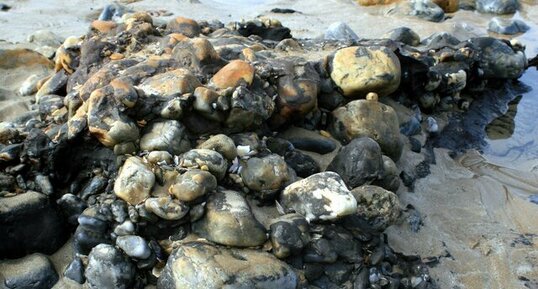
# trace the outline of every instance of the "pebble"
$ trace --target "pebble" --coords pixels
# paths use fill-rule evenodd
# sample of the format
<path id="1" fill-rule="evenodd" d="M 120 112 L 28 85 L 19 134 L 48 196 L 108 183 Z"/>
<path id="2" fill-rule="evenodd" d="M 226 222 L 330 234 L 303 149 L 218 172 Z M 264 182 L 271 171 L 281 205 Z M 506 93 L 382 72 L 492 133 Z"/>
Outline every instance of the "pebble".
<path id="1" fill-rule="evenodd" d="M 207 149 L 193 149 L 182 155 L 180 165 L 186 168 L 196 168 L 203 169 L 205 168 L 217 178 L 217 180 L 222 180 L 226 174 L 228 164 L 221 154 L 215 151 Z"/>
<path id="2" fill-rule="evenodd" d="M 494 32 L 496 33 L 508 35 L 512 35 L 527 32 L 530 28 L 526 23 L 521 20 L 517 19 L 507 19 L 496 17 L 492 18 L 488 24 L 488 31 Z"/>
<path id="3" fill-rule="evenodd" d="M 304 247 L 310 242 L 309 225 L 306 219 L 302 216 L 298 214 L 289 214 L 280 217 L 280 218 L 273 220 L 270 226 L 270 240 L 273 247 L 273 253 L 277 258 L 281 259 L 289 257 L 291 255 L 295 255 L 301 252 Z"/>
<path id="4" fill-rule="evenodd" d="M 261 158 L 255 157 L 250 158 L 243 167 L 240 173 L 244 183 L 250 190 L 254 191 L 256 196 L 262 199 L 274 198 L 276 192 L 280 191 L 290 179 L 290 176 L 288 172 L 288 167 L 285 161 L 281 156 L 275 154 L 271 154 Z"/>
<path id="5" fill-rule="evenodd" d="M 188 202 L 194 201 L 199 198 L 204 196 L 216 190 L 217 186 L 217 181 L 215 177 L 209 172 L 197 169 L 192 169 L 177 177 L 174 183 L 170 186 L 169 191 L 177 199 L 181 201 Z"/>
<path id="6" fill-rule="evenodd" d="M 236 191 L 226 190 L 225 191 L 214 193 L 209 196 L 206 206 L 206 213 L 204 217 L 192 225 L 193 231 L 203 237 L 213 242 L 224 245 L 238 247 L 250 247 L 262 245 L 267 239 L 265 229 L 256 219 L 252 213 L 250 207 L 242 195 Z"/>
<path id="7" fill-rule="evenodd" d="M 211 137 L 197 147 L 199 149 L 208 149 L 213 150 L 219 153 L 229 161 L 234 160 L 237 155 L 237 150 L 234 141 L 229 137 L 223 134 L 218 134 Z"/>
<path id="8" fill-rule="evenodd" d="M 84 275 L 84 266 L 82 260 L 79 256 L 74 256 L 73 260 L 72 260 L 66 268 L 64 272 L 64 276 L 67 278 L 72 280 L 80 284 L 83 284 L 86 280 L 85 276 Z"/>
<path id="9" fill-rule="evenodd" d="M 388 95 L 394 92 L 399 87 L 401 74 L 400 62 L 394 52 L 385 47 L 371 47 L 355 46 L 341 49 L 335 52 L 331 62 L 330 77 L 341 90 L 346 97 L 354 99 L 365 97 L 367 93 L 374 92 L 382 96 Z"/>
<path id="10" fill-rule="evenodd" d="M 359 38 L 355 32 L 344 22 L 335 22 L 331 24 L 330 24 L 324 34 L 324 39 L 328 40 L 351 41 L 357 41 L 360 39 Z"/>
<path id="11" fill-rule="evenodd" d="M 151 254 L 151 250 L 146 241 L 142 237 L 130 235 L 120 236 L 116 239 L 116 245 L 125 252 L 128 256 L 139 259 L 145 259 L 149 258 Z"/>
<path id="12" fill-rule="evenodd" d="M 88 264 L 85 271 L 85 275 L 89 288 L 94 289 L 111 288 L 124 289 L 133 288 L 132 285 L 134 281 L 135 272 L 135 268 L 128 258 L 112 245 L 100 244 L 92 249 L 88 257 Z"/>
<path id="13" fill-rule="evenodd" d="M 356 201 L 352 196 L 345 184 L 339 175 L 333 172 L 322 172 L 311 176 L 305 179 L 297 181 L 287 186 L 282 193 L 280 197 L 280 203 L 287 212 L 295 212 L 304 216 L 309 221 L 316 221 L 320 220 L 333 221 L 350 214 L 353 214 L 356 209 Z"/>
<path id="14" fill-rule="evenodd" d="M 176 120 L 166 120 L 168 121 L 156 122 L 149 125 L 140 139 L 140 146 L 141 150 L 154 151 L 166 151 L 173 155 L 178 155 L 187 151 L 191 148 L 190 143 L 187 137 L 185 126 Z"/>
<path id="15" fill-rule="evenodd" d="M 143 162 L 143 160 L 137 157 L 129 157 L 120 170 L 114 184 L 114 193 L 120 198 L 132 205 L 136 205 L 142 202 L 149 197 L 152 188 L 155 182 L 155 176 L 149 166 Z"/>
<path id="16" fill-rule="evenodd" d="M 373 229 L 381 232 L 395 223 L 399 218 L 401 214 L 400 202 L 395 194 L 380 187 L 369 185 L 365 185 L 360 187 L 354 188 L 351 192 L 357 201 L 357 216 L 367 221 L 368 225 Z"/>
<path id="17" fill-rule="evenodd" d="M 120 236 L 131 235 L 135 233 L 135 227 L 133 223 L 129 220 L 128 220 L 124 222 L 115 227 L 114 232 L 117 236 Z"/>
<path id="18" fill-rule="evenodd" d="M 30 289 L 51 288 L 56 284 L 59 279 L 58 275 L 52 263 L 45 255 L 39 254 L 30 254 L 20 259 L 4 261 L 2 273 L 3 281 L 3 285 L 10 289 Z"/>
<path id="19" fill-rule="evenodd" d="M 161 197 L 159 198 L 148 198 L 145 202 L 145 209 L 149 212 L 153 213 L 159 217 L 166 220 L 179 220 L 188 215 L 189 207 L 181 202 L 170 197 Z"/>

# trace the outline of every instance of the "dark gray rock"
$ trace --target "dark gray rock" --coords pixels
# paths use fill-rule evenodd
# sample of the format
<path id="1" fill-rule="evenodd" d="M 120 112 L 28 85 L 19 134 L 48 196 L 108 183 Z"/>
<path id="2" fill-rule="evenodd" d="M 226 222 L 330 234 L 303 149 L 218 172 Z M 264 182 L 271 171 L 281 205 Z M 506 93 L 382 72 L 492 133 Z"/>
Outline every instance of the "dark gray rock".
<path id="1" fill-rule="evenodd" d="M 101 244 L 93 248 L 88 257 L 88 265 L 85 272 L 85 275 L 90 289 L 95 289 L 111 288 L 124 289 L 132 288 L 135 272 L 135 268 L 128 258 L 112 245 Z"/>
<path id="2" fill-rule="evenodd" d="M 383 38 L 387 38 L 396 41 L 412 46 L 418 46 L 420 43 L 420 38 L 418 34 L 409 28 L 407 27 L 400 27 L 390 31 L 383 36 Z"/>
<path id="3" fill-rule="evenodd" d="M 291 255 L 299 254 L 303 248 L 310 242 L 309 229 L 309 225 L 305 218 L 298 214 L 288 214 L 274 220 L 270 226 L 270 238 L 273 248 L 273 254 L 280 259 L 289 257 Z"/>
<path id="4" fill-rule="evenodd" d="M 290 167 L 296 172 L 297 176 L 304 178 L 308 177 L 312 175 L 320 172 L 320 167 L 317 161 L 313 158 L 297 150 L 293 150 L 285 154 L 284 158 L 289 167 Z"/>
<path id="5" fill-rule="evenodd" d="M 65 277 L 74 281 L 80 284 L 84 283 L 86 279 L 84 275 L 84 266 L 81 258 L 77 256 L 75 256 L 73 260 L 64 271 L 64 275 Z"/>
<path id="6" fill-rule="evenodd" d="M 375 180 L 379 178 L 383 170 L 383 163 L 381 149 L 379 145 L 373 140 L 367 137 L 361 137 L 353 140 L 347 145 L 342 148 L 327 168 L 328 171 L 333 171 L 339 174 L 347 185 L 352 188 L 354 188 L 364 184 Z"/>
<path id="7" fill-rule="evenodd" d="M 517 51 L 503 41 L 501 40 L 489 37 L 481 37 L 477 38 L 473 38 L 469 40 L 481 53 L 481 58 L 479 62 L 480 68 L 484 71 L 482 78 L 507 79 L 515 79 L 520 77 L 524 71 L 527 60 L 525 54 L 521 51 Z"/>
<path id="8" fill-rule="evenodd" d="M 4 278 L 4 285 L 10 289 L 48 289 L 53 287 L 59 279 L 58 275 L 49 259 L 45 256 L 40 254 L 32 254 L 20 259 L 8 261 L 0 262 L 0 271 Z"/>
<path id="9" fill-rule="evenodd" d="M 517 19 L 505 19 L 496 17 L 491 19 L 491 20 L 488 24 L 488 31 L 489 31 L 501 34 L 512 35 L 519 33 L 523 33 L 529 30 L 530 28 L 524 21 Z"/>
<path id="10" fill-rule="evenodd" d="M 78 197 L 72 194 L 64 194 L 61 198 L 57 200 L 57 204 L 58 204 L 63 214 L 67 219 L 69 223 L 74 225 L 78 224 L 78 218 L 87 207 L 86 203 Z"/>
<path id="11" fill-rule="evenodd" d="M 411 7 L 410 15 L 419 17 L 429 21 L 435 22 L 439 22 L 443 21 L 445 17 L 443 9 L 436 4 L 429 0 L 413 0 L 408 3 Z"/>
<path id="12" fill-rule="evenodd" d="M 516 12 L 519 7 L 519 3 L 518 0 L 476 0 L 476 9 L 480 12 L 486 13 L 501 14 L 510 14 Z"/>
<path id="13" fill-rule="evenodd" d="M 45 195 L 31 191 L 8 198 L 0 198 L 0 259 L 5 258 L 16 258 L 24 256 L 30 253 L 37 252 L 51 254 L 61 247 L 67 239 L 68 235 L 60 216 L 59 212 L 54 208 Z"/>

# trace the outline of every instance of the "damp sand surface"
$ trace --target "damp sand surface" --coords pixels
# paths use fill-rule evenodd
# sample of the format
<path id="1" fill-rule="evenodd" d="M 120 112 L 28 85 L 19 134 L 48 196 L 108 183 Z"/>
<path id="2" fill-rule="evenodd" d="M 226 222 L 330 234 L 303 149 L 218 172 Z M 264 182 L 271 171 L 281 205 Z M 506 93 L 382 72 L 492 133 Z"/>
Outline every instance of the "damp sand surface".
<path id="1" fill-rule="evenodd" d="M 473 150 L 453 160 L 446 149 L 434 149 L 436 163 L 431 166 L 431 174 L 417 181 L 413 191 L 403 187 L 398 191 L 403 206 L 412 205 L 421 217 L 423 223 L 418 232 L 412 231 L 406 221 L 387 230 L 390 244 L 398 251 L 408 254 L 419 254 L 424 257 L 437 258 L 438 262 L 430 271 L 440 288 L 538 288 L 538 205 L 528 200 L 538 192 L 538 130 L 535 123 L 535 113 L 538 102 L 538 72 L 532 68 L 520 80 L 531 88 L 509 107 L 506 117 L 501 116 L 496 125 L 489 128 L 487 143 L 481 154 Z M 209 0 L 182 0 L 168 1 L 144 0 L 139 1 L 126 1 L 125 6 L 135 11 L 151 11 L 155 16 L 154 21 L 164 23 L 175 16 L 184 16 L 199 20 L 218 19 L 225 23 L 242 19 L 249 19 L 262 15 L 279 19 L 297 38 L 313 38 L 319 36 L 332 22 L 345 21 L 361 38 L 377 38 L 393 28 L 407 25 L 424 38 L 435 32 L 448 31 L 461 39 L 487 35 L 486 26 L 492 15 L 484 15 L 469 11 L 459 11 L 442 23 L 431 23 L 399 14 L 400 4 L 377 7 L 361 7 L 348 0 L 281 1 Z M 63 37 L 84 34 L 91 21 L 109 1 L 55 0 L 3 0 L 13 8 L 6 12 L 0 12 L 2 31 L 0 38 L 0 49 L 13 48 L 36 48 L 26 42 L 27 36 L 40 29 L 51 30 Z M 19 69 L 0 67 L 0 119 L 10 119 L 30 109 L 31 98 L 22 98 L 16 93 L 20 84 L 31 73 L 44 73 L 49 67 L 30 65 Z M 527 56 L 535 56 L 538 52 L 538 9 L 535 3 L 523 1 L 522 9 L 514 17 L 525 20 L 532 30 L 516 38 L 527 45 Z M 419 155 L 407 151 L 399 165 L 403 166 L 415 164 Z M 277 14 L 269 12 L 273 8 L 289 8 L 300 12 L 291 14 Z M 53 258 L 60 274 L 67 263 Z M 314 156 L 324 163 L 329 163 L 329 156 Z M 68 288 L 64 285 L 58 284 L 57 288 Z"/>

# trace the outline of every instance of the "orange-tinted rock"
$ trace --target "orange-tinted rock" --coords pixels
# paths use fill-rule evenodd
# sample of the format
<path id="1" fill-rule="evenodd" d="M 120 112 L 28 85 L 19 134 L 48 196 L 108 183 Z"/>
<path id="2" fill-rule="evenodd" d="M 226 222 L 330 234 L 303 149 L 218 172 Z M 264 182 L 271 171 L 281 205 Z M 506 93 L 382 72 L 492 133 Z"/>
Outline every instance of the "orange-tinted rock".
<path id="1" fill-rule="evenodd" d="M 145 80 L 138 86 L 148 95 L 168 96 L 176 94 L 192 93 L 198 87 L 202 85 L 195 76 L 186 69 L 181 68 L 156 75 Z"/>
<path id="2" fill-rule="evenodd" d="M 440 7 L 442 8 L 445 13 L 453 13 L 459 10 L 459 0 L 431 0 Z"/>
<path id="3" fill-rule="evenodd" d="M 183 17 L 177 17 L 169 22 L 167 26 L 168 30 L 173 33 L 180 33 L 188 37 L 195 37 L 199 35 L 201 31 L 200 27 L 197 22 L 192 19 L 187 18 Z"/>
<path id="4" fill-rule="evenodd" d="M 213 77 L 210 82 L 213 86 L 220 89 L 233 88 L 238 86 L 242 84 L 251 85 L 254 77 L 254 67 L 247 62 L 240 60 L 233 60 L 216 73 Z"/>
<path id="5" fill-rule="evenodd" d="M 108 33 L 117 27 L 117 24 L 113 21 L 108 21 L 96 20 L 91 23 L 91 28 L 96 30 L 100 32 L 101 33 Z"/>
<path id="6" fill-rule="evenodd" d="M 368 6 L 381 5 L 385 5 L 395 3 L 399 1 L 400 0 L 357 0 L 358 3 L 363 6 Z"/>
<path id="7" fill-rule="evenodd" d="M 185 67 L 200 71 L 204 73 L 208 73 L 212 74 L 219 70 L 225 63 L 210 42 L 204 38 L 193 38 L 178 42 L 172 51 L 172 58 L 178 61 Z"/>

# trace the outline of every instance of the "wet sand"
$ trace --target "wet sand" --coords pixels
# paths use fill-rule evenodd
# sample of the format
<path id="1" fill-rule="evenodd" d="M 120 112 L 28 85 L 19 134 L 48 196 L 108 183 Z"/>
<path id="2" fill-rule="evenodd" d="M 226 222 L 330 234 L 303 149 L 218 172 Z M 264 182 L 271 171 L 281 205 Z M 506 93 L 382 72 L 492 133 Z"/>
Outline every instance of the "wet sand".
<path id="1" fill-rule="evenodd" d="M 451 159 L 445 149 L 435 149 L 436 163 L 431 166 L 431 175 L 417 182 L 413 192 L 403 187 L 398 192 L 403 205 L 411 204 L 422 215 L 423 225 L 415 234 L 405 220 L 387 231 L 391 245 L 398 251 L 408 254 L 419 254 L 424 257 L 439 257 L 439 262 L 430 272 L 441 288 L 538 288 L 538 206 L 528 201 L 529 194 L 538 194 L 538 141 L 533 116 L 538 99 L 538 93 L 534 91 L 523 97 L 518 106 L 513 134 L 500 140 L 490 140 L 484 154 L 498 165 L 494 165 L 475 151 L 471 151 L 456 160 Z M 197 2 L 185 0 L 167 1 L 145 0 L 124 5 L 134 10 L 167 11 L 173 15 L 153 17 L 158 24 L 177 16 L 185 16 L 199 20 L 219 19 L 225 23 L 264 15 L 276 18 L 292 30 L 293 36 L 309 38 L 318 36 L 333 22 L 345 20 L 360 37 L 377 38 L 393 28 L 407 26 L 413 29 L 423 38 L 434 32 L 447 31 L 462 39 L 474 36 L 486 35 L 486 25 L 491 16 L 468 11 L 459 11 L 450 19 L 442 23 L 432 23 L 394 13 L 400 4 L 367 8 L 356 5 L 351 1 L 339 0 L 294 1 L 290 0 L 274 1 L 228 1 L 218 0 Z M 42 1 L 32 0 L 16 1 L 2 1 L 13 7 L 9 12 L 0 12 L 0 23 L 3 28 L 0 37 L 0 49 L 16 47 L 36 47 L 24 43 L 28 35 L 40 29 L 51 30 L 63 37 L 84 34 L 90 22 L 109 1 L 55 0 Z M 0 68 L 0 119 L 8 119 L 27 110 L 31 99 L 18 96 L 16 91 L 29 72 L 36 73 L 46 68 L 34 67 L 20 69 Z M 527 55 L 534 56 L 538 51 L 538 7 L 525 2 L 521 12 L 515 16 L 526 21 L 532 29 L 518 38 L 527 45 Z M 274 7 L 294 9 L 302 13 L 276 14 L 268 12 Z M 416 162 L 418 155 L 408 152 L 401 161 L 402 165 Z M 534 71 L 523 76 L 522 81 L 534 83 L 538 74 Z M 521 146 L 519 155 L 512 147 Z"/>

